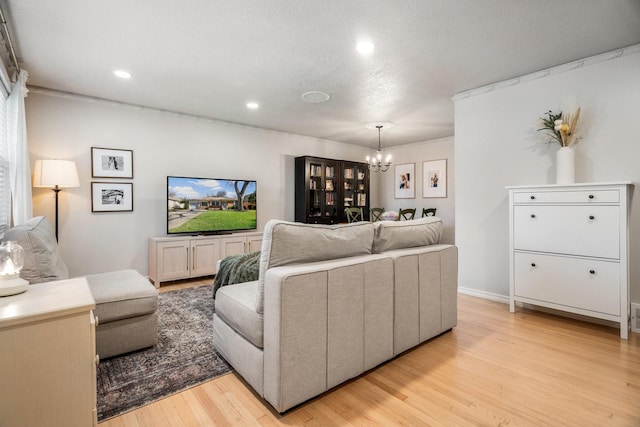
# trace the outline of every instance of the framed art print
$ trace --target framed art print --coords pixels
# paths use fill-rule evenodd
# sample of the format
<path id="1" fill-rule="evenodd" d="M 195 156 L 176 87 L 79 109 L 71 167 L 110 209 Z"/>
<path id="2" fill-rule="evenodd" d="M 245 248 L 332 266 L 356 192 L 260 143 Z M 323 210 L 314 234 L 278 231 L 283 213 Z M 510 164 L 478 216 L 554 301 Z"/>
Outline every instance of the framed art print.
<path id="1" fill-rule="evenodd" d="M 92 182 L 92 212 L 120 212 L 133 211 L 133 183 L 103 182 Z"/>
<path id="2" fill-rule="evenodd" d="M 428 161 L 423 162 L 423 198 L 447 198 L 447 159 L 438 160 Z"/>
<path id="3" fill-rule="evenodd" d="M 396 199 L 415 198 L 415 163 L 410 163 L 404 164 L 395 165 L 395 174 L 394 178 L 395 192 L 394 194 Z"/>
<path id="4" fill-rule="evenodd" d="M 133 150 L 127 150 L 102 148 L 96 147 L 91 147 L 92 167 L 92 177 L 101 178 L 133 178 Z"/>

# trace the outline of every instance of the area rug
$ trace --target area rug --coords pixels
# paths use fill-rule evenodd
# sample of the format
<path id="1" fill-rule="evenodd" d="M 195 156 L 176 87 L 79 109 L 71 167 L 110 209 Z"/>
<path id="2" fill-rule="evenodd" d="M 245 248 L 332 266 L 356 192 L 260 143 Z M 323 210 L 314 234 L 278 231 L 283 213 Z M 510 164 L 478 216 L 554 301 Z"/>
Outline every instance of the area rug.
<path id="1" fill-rule="evenodd" d="M 118 415 L 202 383 L 231 371 L 232 369 L 216 350 L 213 343 L 212 324 L 214 308 L 211 285 L 172 291 L 159 294 L 158 309 L 158 325 L 159 343 L 155 347 L 110 358 L 100 362 L 97 368 L 97 398 L 98 420 L 101 421 Z"/>

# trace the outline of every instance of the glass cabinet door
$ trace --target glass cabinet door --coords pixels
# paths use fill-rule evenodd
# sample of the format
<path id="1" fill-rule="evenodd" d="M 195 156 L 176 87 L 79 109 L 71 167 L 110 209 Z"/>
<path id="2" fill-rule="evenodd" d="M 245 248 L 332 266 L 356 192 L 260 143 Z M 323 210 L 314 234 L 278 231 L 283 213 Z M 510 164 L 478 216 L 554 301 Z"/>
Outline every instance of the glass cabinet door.
<path id="1" fill-rule="evenodd" d="M 308 221 L 313 222 L 334 223 L 338 221 L 338 163 L 329 161 L 311 159 L 308 164 L 309 179 L 308 188 L 309 193 L 308 202 Z"/>
<path id="2" fill-rule="evenodd" d="M 346 223 L 347 219 L 344 209 L 348 207 L 357 207 L 362 208 L 363 220 L 368 220 L 369 216 L 368 194 L 369 190 L 368 185 L 368 166 L 365 164 L 349 162 L 342 162 L 342 169 L 343 173 L 342 178 L 342 204 L 341 221 Z"/>

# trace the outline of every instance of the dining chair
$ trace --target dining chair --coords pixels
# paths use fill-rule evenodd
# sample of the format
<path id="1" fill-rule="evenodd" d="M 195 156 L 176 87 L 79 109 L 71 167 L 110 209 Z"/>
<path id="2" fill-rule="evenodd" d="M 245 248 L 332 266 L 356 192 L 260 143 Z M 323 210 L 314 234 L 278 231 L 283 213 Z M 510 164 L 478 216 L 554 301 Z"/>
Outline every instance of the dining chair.
<path id="1" fill-rule="evenodd" d="M 423 208 L 422 213 L 422 217 L 435 216 L 436 214 L 436 208 Z"/>
<path id="2" fill-rule="evenodd" d="M 415 208 L 409 208 L 407 209 L 401 209 L 399 210 L 398 221 L 403 220 L 410 220 L 414 219 L 416 210 Z"/>
<path id="3" fill-rule="evenodd" d="M 354 207 L 348 207 L 346 208 L 345 209 L 345 214 L 347 218 L 347 222 L 349 223 L 361 221 L 363 220 L 363 215 L 362 208 Z"/>
<path id="4" fill-rule="evenodd" d="M 380 221 L 382 220 L 381 216 L 384 212 L 384 208 L 371 208 L 370 211 L 371 219 L 370 217 L 371 222 L 375 222 Z"/>

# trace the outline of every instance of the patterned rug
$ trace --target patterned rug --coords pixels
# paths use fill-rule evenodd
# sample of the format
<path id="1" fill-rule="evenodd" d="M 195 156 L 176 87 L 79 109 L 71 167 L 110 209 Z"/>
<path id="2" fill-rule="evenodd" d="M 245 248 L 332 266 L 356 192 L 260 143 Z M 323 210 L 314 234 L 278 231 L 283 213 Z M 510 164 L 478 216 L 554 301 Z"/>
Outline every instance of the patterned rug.
<path id="1" fill-rule="evenodd" d="M 214 309 L 211 285 L 172 291 L 159 294 L 158 321 L 159 344 L 154 347 L 110 358 L 100 362 L 97 368 L 97 396 L 98 420 L 102 421 L 202 383 L 233 370 L 214 348 L 212 334 L 212 320 Z"/>

